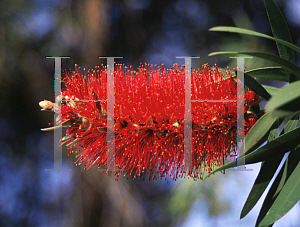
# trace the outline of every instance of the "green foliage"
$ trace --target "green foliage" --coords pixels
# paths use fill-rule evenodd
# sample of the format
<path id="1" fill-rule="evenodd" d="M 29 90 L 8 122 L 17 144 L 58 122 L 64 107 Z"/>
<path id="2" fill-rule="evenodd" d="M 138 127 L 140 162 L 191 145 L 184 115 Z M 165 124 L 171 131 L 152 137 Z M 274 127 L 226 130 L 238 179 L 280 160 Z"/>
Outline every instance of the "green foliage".
<path id="1" fill-rule="evenodd" d="M 284 18 L 278 7 L 276 5 L 273 0 L 265 0 L 265 3 L 268 16 L 273 35 L 276 38 L 278 38 L 285 41 L 289 43 L 292 43 L 290 33 Z M 276 41 L 277 47 L 280 57 L 294 64 L 295 64 L 295 59 L 293 50 L 289 48 L 283 44 Z M 292 82 L 296 79 L 286 70 L 285 70 L 289 82 Z"/>
<path id="2" fill-rule="evenodd" d="M 281 162 L 284 156 L 285 155 L 280 155 L 278 156 L 272 157 L 263 162 L 261 169 L 249 194 L 244 206 L 242 210 L 240 218 L 242 218 L 246 216 L 255 205 L 269 184 Z M 288 132 L 296 128 L 298 121 L 299 117 L 299 113 L 297 113 L 286 125 L 284 128 L 283 132 Z M 277 121 L 277 124 L 274 124 L 274 126 L 269 135 L 268 142 L 270 142 L 278 137 L 279 126 L 281 122 Z"/>
<path id="3" fill-rule="evenodd" d="M 263 68 L 260 68 L 252 70 L 247 71 L 246 75 L 253 77 L 265 79 L 281 81 L 286 82 L 288 82 L 284 70 L 280 67 L 267 67 Z"/>
<path id="4" fill-rule="evenodd" d="M 245 82 L 245 83 L 247 86 L 248 87 L 257 94 L 262 97 L 266 99 L 267 100 L 268 100 L 272 97 L 271 96 L 264 87 L 253 78 L 245 73 L 245 78 L 244 76 Z"/>
<path id="5" fill-rule="evenodd" d="M 211 31 L 216 31 L 229 32 L 243 34 L 249 35 L 262 37 L 265 38 L 270 39 L 277 42 L 278 43 L 280 43 L 300 53 L 300 49 L 298 46 L 294 45 L 290 42 L 285 41 L 281 39 L 275 38 L 264 34 L 246 29 L 242 28 L 231 27 L 225 26 L 217 26 L 219 27 L 215 27 L 208 30 Z"/>
<path id="6" fill-rule="evenodd" d="M 284 215 L 299 201 L 300 197 L 299 191 L 300 189 L 299 175 L 300 173 L 300 163 L 299 165 L 300 153 L 298 149 L 291 152 L 285 162 L 270 189 L 266 197 L 257 220 L 256 226 L 268 226 L 276 221 Z"/>
<path id="7" fill-rule="evenodd" d="M 266 140 L 272 126 L 276 121 L 276 120 L 277 119 L 272 116 L 272 112 L 266 114 L 264 114 L 250 130 L 245 138 L 245 153 L 247 154 L 253 151 L 263 144 Z"/>
<path id="8" fill-rule="evenodd" d="M 264 87 L 266 91 L 272 96 L 277 92 L 278 92 L 279 89 L 275 87 L 266 85 L 262 85 L 263 89 Z"/>
<path id="9" fill-rule="evenodd" d="M 299 87 L 300 85 L 300 81 L 297 81 L 281 89 L 279 89 L 277 93 L 271 98 L 267 104 L 266 109 L 266 111 L 269 111 L 277 109 L 286 111 L 287 115 L 291 114 L 296 111 L 300 110 L 300 91 Z"/>
<path id="10" fill-rule="evenodd" d="M 296 65 L 282 58 L 272 54 L 267 53 L 255 52 L 244 52 L 246 51 L 238 52 L 227 51 L 225 52 L 215 52 L 208 55 L 210 56 L 222 54 L 228 54 L 226 55 L 233 54 L 239 54 L 261 58 L 275 63 L 279 65 L 286 70 L 291 73 L 294 73 L 298 80 L 300 79 L 300 68 Z"/>
<path id="11" fill-rule="evenodd" d="M 300 101 L 300 69 L 295 63 L 294 51 L 300 52 L 300 48 L 292 44 L 290 33 L 285 20 L 279 9 L 273 0 L 265 0 L 265 5 L 273 35 L 274 37 L 246 29 L 231 27 L 214 27 L 209 30 L 214 31 L 230 32 L 266 38 L 275 41 L 278 49 L 279 56 L 267 53 L 242 51 L 238 52 L 229 51 L 212 53 L 208 56 L 223 54 L 232 55 L 246 55 L 256 57 L 270 61 L 277 64 L 278 66 L 254 69 L 245 73 L 245 84 L 263 98 L 268 101 L 265 113 L 250 130 L 244 140 L 245 146 L 245 154 L 237 159 L 245 159 L 245 164 L 249 164 L 262 162 L 262 166 L 241 212 L 240 218 L 244 218 L 252 209 L 260 198 L 273 178 L 275 179 L 265 199 L 256 222 L 256 226 L 271 226 L 279 219 L 287 213 L 300 199 L 300 144 L 300 127 L 297 127 L 299 121 Z M 262 85 L 252 78 L 260 78 L 281 81 L 290 83 L 289 85 L 281 89 L 266 85 Z M 211 172 L 204 180 L 211 175 L 219 171 L 234 167 L 237 165 L 236 159 Z M 285 125 L 279 136 L 279 126 L 283 123 L 284 117 L 293 116 Z M 286 152 L 290 152 L 282 167 L 280 167 Z M 282 168 L 279 173 L 275 178 L 275 173 L 278 168 Z M 264 146 L 260 147 L 266 140 L 267 142 Z"/>

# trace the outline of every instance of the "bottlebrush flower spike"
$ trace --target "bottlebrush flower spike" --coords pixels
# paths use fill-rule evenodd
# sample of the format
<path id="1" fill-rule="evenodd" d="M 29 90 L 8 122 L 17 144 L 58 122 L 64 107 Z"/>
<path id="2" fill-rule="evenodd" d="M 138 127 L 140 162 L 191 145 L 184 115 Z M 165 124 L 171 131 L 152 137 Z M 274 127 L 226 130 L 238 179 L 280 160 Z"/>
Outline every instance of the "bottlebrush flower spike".
<path id="1" fill-rule="evenodd" d="M 123 65 L 115 65 L 114 74 L 115 98 L 114 121 L 116 178 L 121 174 L 125 176 L 129 174 L 144 179 L 148 170 L 150 174 L 149 180 L 164 177 L 169 175 L 174 179 L 188 175 L 196 179 L 202 176 L 205 170 L 210 172 L 216 164 L 220 166 L 224 164 L 224 158 L 235 156 L 237 114 L 236 102 L 192 102 L 192 172 L 186 174 L 182 169 L 184 162 L 184 126 L 185 94 L 184 85 L 185 71 L 184 66 L 180 67 L 176 64 L 166 70 L 163 65 L 159 67 L 145 64 L 140 66 L 137 71 Z M 78 153 L 76 164 L 82 164 L 85 160 L 87 169 L 96 164 L 101 169 L 106 169 L 108 165 L 107 160 L 107 144 L 106 140 L 107 128 L 107 96 L 107 71 L 105 66 L 97 67 L 93 70 L 82 71 L 75 64 L 75 71 L 65 73 L 66 77 L 62 80 L 66 87 L 62 93 L 62 103 L 61 108 L 62 122 L 73 122 L 67 130 L 64 143 L 66 143 L 71 153 Z M 192 100 L 236 100 L 237 83 L 229 69 L 225 71 L 225 76 L 215 67 L 204 65 L 201 70 L 191 70 L 191 88 Z M 246 87 L 245 100 L 245 113 L 251 105 L 259 103 L 259 97 Z M 245 134 L 257 120 L 253 117 L 245 115 Z"/>

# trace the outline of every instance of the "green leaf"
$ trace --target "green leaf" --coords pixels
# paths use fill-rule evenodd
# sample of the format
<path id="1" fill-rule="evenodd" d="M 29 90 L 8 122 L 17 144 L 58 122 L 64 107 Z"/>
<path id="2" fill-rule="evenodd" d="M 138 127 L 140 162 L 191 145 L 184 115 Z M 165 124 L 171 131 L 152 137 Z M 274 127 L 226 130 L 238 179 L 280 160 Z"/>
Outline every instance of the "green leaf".
<path id="1" fill-rule="evenodd" d="M 279 156 L 273 157 L 262 162 L 261 168 L 259 173 L 252 188 L 244 205 L 240 215 L 240 219 L 244 218 L 252 209 L 260 198 L 263 193 L 268 185 L 280 163 L 284 155 Z M 281 121 L 277 120 L 272 126 L 268 137 L 268 142 L 272 141 L 278 137 L 278 132 Z"/>
<path id="2" fill-rule="evenodd" d="M 277 92 L 272 97 L 269 101 L 266 106 L 266 112 L 276 109 L 286 111 L 286 115 L 287 115 L 296 111 L 300 110 L 300 90 L 299 88 L 300 84 L 300 80 L 296 82 L 292 83 L 282 88 Z"/>
<path id="3" fill-rule="evenodd" d="M 296 128 L 299 120 L 300 113 L 296 113 L 288 122 L 285 126 L 282 132 L 280 133 L 282 134 L 286 133 Z"/>
<path id="4" fill-rule="evenodd" d="M 251 164 L 263 161 L 271 157 L 274 157 L 285 153 L 293 149 L 298 145 L 299 145 L 300 133 L 300 127 L 297 128 L 291 131 L 280 136 L 272 141 L 261 148 L 260 148 L 254 152 L 246 154 L 246 156 L 244 156 L 238 157 L 238 161 L 239 160 L 245 159 L 245 164 Z M 235 159 L 234 161 L 227 163 L 213 171 L 205 177 L 203 181 L 209 177 L 211 175 L 219 171 L 227 169 L 236 166 L 238 162 Z M 244 162 L 239 162 L 242 163 Z"/>
<path id="5" fill-rule="evenodd" d="M 261 68 L 250 70 L 246 72 L 249 76 L 259 78 L 279 81 L 288 82 L 284 69 L 281 67 L 275 66 L 277 67 L 269 67 Z"/>
<path id="6" fill-rule="evenodd" d="M 277 110 L 273 111 L 273 116 L 276 117 L 289 117 L 293 115 L 294 113 L 295 115 L 295 111 L 283 110 Z"/>
<path id="7" fill-rule="evenodd" d="M 273 202 L 273 197 L 275 196 L 275 192 L 277 195 L 278 193 L 281 189 L 283 184 L 284 184 L 285 179 L 283 179 L 283 175 L 284 177 L 286 176 L 288 157 L 285 161 L 284 165 L 282 166 L 280 171 L 277 175 L 266 197 L 264 201 L 257 219 L 255 227 L 256 225 L 257 227 L 259 223 L 267 213 Z"/>
<path id="8" fill-rule="evenodd" d="M 279 129 L 279 127 L 282 122 L 282 120 L 281 122 L 278 118 L 276 121 L 277 122 L 273 124 L 271 128 L 270 133 L 269 133 L 267 141 L 270 142 L 278 137 Z"/>
<path id="9" fill-rule="evenodd" d="M 262 85 L 263 88 L 272 96 L 280 90 L 279 88 L 271 86 L 266 85 Z"/>
<path id="10" fill-rule="evenodd" d="M 298 150 L 293 153 L 289 154 L 292 156 L 293 154 L 293 163 L 297 164 L 296 168 L 294 170 L 290 175 L 285 183 L 278 196 L 274 202 L 266 216 L 265 216 L 261 222 L 261 226 L 265 226 L 264 225 L 273 223 L 286 214 L 300 199 L 300 180 L 299 176 L 300 172 L 300 151 Z"/>
<path id="11" fill-rule="evenodd" d="M 268 100 L 272 97 L 271 96 L 260 83 L 259 84 L 256 80 L 245 73 L 244 76 L 246 86 L 248 87 L 257 94 L 262 97 L 266 99 L 267 100 Z"/>
<path id="12" fill-rule="evenodd" d="M 268 137 L 268 135 L 272 126 L 275 122 L 277 118 L 273 116 L 272 112 L 263 115 L 253 126 L 249 131 L 245 138 L 245 154 L 247 154 L 255 150 L 256 149 L 266 141 Z"/>
<path id="13" fill-rule="evenodd" d="M 278 156 L 272 157 L 263 162 L 262 166 L 253 186 L 250 192 L 242 210 L 240 217 L 241 219 L 247 215 L 252 209 L 260 198 L 267 187 L 272 178 L 281 162 L 284 156 L 284 154 Z M 286 133 L 296 128 L 299 118 L 300 113 L 297 113 L 291 118 L 285 126 L 282 132 L 280 133 L 282 134 Z M 281 122 L 277 121 L 277 122 L 278 123 L 273 125 L 269 135 L 268 141 L 270 142 L 278 137 L 278 130 L 281 123 Z"/>
<path id="14" fill-rule="evenodd" d="M 286 22 L 283 16 L 278 7 L 273 0 L 265 0 L 265 4 L 270 24 L 272 31 L 274 37 L 285 41 L 291 43 L 293 43 L 292 42 L 289 30 Z M 281 43 L 277 41 L 276 42 L 277 46 L 280 57 L 291 62 L 291 63 L 295 63 L 294 51 Z"/>
<path id="15" fill-rule="evenodd" d="M 258 175 L 252 188 L 245 203 L 241 212 L 240 219 L 244 218 L 252 209 L 256 204 L 264 192 L 276 171 L 281 162 L 281 161 L 284 156 L 285 155 L 279 155 L 266 160 L 263 164 Z"/>
<path id="16" fill-rule="evenodd" d="M 290 33 L 285 20 L 282 14 L 277 6 L 274 2 L 273 0 L 265 0 L 265 3 L 269 20 L 274 38 L 278 38 L 286 41 L 292 43 Z M 295 64 L 295 60 L 294 51 L 286 46 L 278 42 L 276 42 L 277 47 L 279 54 L 280 57 L 289 61 L 290 62 Z M 295 81 L 295 79 L 294 75 L 291 75 L 286 69 L 286 75 L 290 83 Z"/>
<path id="17" fill-rule="evenodd" d="M 223 54 L 243 54 L 260 58 L 273 62 L 281 66 L 287 70 L 291 73 L 292 73 L 298 78 L 296 79 L 300 79 L 300 68 L 296 65 L 284 59 L 272 54 L 259 52 L 238 52 L 227 51 L 223 52 L 214 52 L 209 54 L 208 56 L 218 55 Z"/>
<path id="18" fill-rule="evenodd" d="M 214 27 L 208 30 L 210 31 L 214 31 L 227 32 L 243 34 L 255 36 L 257 36 L 273 40 L 279 43 L 283 44 L 288 47 L 300 53 L 300 48 L 297 46 L 285 41 L 281 39 L 275 38 L 261 33 L 246 29 L 242 28 L 231 27 L 225 26 L 217 26 L 219 27 Z"/>
<path id="19" fill-rule="evenodd" d="M 245 160 L 246 164 L 250 164 L 262 161 L 267 159 L 268 158 L 276 156 L 287 152 L 293 149 L 298 145 L 299 145 L 300 133 L 300 127 L 297 128 L 291 131 L 280 136 L 272 141 L 261 148 L 260 148 L 254 152 L 250 153 L 246 155 Z M 242 158 L 244 157 L 239 157 Z"/>
<path id="20" fill-rule="evenodd" d="M 289 155 L 280 171 L 275 180 L 266 197 L 257 220 L 256 226 L 265 226 L 269 225 L 273 223 L 279 219 L 289 211 L 300 199 L 300 180 L 299 176 L 300 172 L 300 150 L 293 150 Z"/>

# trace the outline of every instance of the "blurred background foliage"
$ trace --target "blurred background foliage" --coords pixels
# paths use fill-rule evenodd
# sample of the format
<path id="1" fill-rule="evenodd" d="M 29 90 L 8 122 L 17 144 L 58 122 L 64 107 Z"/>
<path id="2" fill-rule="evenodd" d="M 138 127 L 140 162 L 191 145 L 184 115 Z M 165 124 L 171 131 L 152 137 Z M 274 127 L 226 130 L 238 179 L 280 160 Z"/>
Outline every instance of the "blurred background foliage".
<path id="1" fill-rule="evenodd" d="M 88 0 L 84 1 L 74 0 L 1 0 L 0 5 L 1 12 L 0 37 L 0 168 L 0 226 L 127 226 L 204 226 L 223 226 L 224 220 L 229 220 L 234 211 L 238 220 L 229 226 L 241 226 L 238 218 L 242 203 L 238 209 L 234 209 L 234 199 L 240 193 L 244 202 L 250 188 L 244 189 L 245 179 L 240 179 L 241 173 L 233 172 L 227 175 L 218 174 L 200 186 L 200 181 L 195 182 L 191 179 L 143 181 L 120 178 L 117 182 L 112 175 L 99 174 L 96 167 L 86 171 L 81 167 L 73 165 L 75 156 L 68 157 L 64 148 L 63 167 L 73 170 L 69 172 L 48 172 L 44 170 L 53 168 L 53 133 L 39 131 L 53 121 L 53 114 L 40 111 L 38 103 L 44 99 L 54 101 L 53 88 L 54 61 L 44 56 L 71 56 L 71 59 L 62 59 L 62 69 L 74 69 L 75 63 L 84 68 L 107 63 L 97 56 L 124 56 L 116 61 L 137 68 L 141 62 L 160 65 L 164 63 L 166 67 L 174 63 L 184 64 L 183 59 L 176 59 L 175 56 L 201 56 L 201 60 L 194 60 L 192 67 L 197 68 L 206 63 L 224 68 L 228 66 L 232 69 L 237 64 L 233 60 L 223 56 L 206 57 L 210 52 L 230 50 L 263 51 L 277 54 L 275 42 L 253 37 L 226 33 L 208 32 L 209 28 L 216 26 L 235 26 L 251 29 L 271 35 L 266 12 L 262 0 L 257 1 L 219 0 L 212 1 L 180 0 L 173 1 L 143 0 Z M 300 46 L 300 3 L 296 0 L 276 1 L 288 22 L 293 42 Z M 269 62 L 254 58 L 246 61 L 249 69 L 273 65 Z M 191 214 L 201 218 L 202 222 L 187 224 L 186 220 Z M 243 226 L 254 226 L 255 219 L 250 216 Z M 296 64 L 299 65 L 300 58 L 296 54 Z M 242 190 L 237 194 L 234 188 Z"/>

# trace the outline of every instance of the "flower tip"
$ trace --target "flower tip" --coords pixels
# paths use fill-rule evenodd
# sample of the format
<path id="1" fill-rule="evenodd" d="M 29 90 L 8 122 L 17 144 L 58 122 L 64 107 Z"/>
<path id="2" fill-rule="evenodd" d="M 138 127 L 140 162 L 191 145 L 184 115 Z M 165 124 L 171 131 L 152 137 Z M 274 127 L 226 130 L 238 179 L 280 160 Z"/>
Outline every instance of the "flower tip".
<path id="1" fill-rule="evenodd" d="M 39 104 L 39 106 L 43 109 L 41 109 L 42 111 L 47 110 L 52 110 L 53 112 L 54 108 L 54 103 L 50 102 L 52 101 L 45 100 L 44 101 L 40 101 Z"/>

